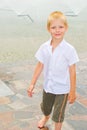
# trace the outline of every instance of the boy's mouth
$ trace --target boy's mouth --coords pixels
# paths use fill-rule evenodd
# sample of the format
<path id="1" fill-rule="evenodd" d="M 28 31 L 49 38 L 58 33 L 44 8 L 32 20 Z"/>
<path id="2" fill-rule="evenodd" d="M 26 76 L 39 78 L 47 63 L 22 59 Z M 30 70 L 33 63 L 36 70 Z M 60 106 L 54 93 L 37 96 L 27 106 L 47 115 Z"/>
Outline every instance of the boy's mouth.
<path id="1" fill-rule="evenodd" d="M 60 36 L 62 34 L 55 34 L 55 36 Z"/>

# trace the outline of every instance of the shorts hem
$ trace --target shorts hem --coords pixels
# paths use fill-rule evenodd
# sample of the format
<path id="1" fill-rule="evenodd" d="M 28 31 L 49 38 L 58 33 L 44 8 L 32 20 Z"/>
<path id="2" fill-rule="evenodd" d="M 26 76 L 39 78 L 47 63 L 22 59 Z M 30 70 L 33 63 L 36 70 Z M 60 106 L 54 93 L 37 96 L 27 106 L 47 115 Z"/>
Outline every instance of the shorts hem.
<path id="1" fill-rule="evenodd" d="M 52 119 L 53 121 L 57 123 L 59 123 L 60 121 L 60 123 L 64 122 L 64 118 L 63 120 L 57 120 L 53 118 Z"/>

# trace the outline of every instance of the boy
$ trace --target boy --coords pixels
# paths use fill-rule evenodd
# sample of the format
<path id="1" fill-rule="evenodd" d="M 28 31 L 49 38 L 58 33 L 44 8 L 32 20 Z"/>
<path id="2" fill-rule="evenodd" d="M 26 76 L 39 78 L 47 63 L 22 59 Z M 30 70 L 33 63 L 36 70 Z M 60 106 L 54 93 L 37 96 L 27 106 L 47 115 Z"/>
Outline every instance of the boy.
<path id="1" fill-rule="evenodd" d="M 38 128 L 42 129 L 44 128 L 48 129 L 45 126 L 46 123 L 50 117 L 50 115 L 53 109 L 53 112 L 52 119 L 55 123 L 55 130 L 61 130 L 63 119 L 64 121 L 64 116 L 67 100 L 68 98 L 69 102 L 69 103 L 73 103 L 75 101 L 76 97 L 76 62 L 80 61 L 79 60 L 76 52 L 73 46 L 68 43 L 64 40 L 64 34 L 66 33 L 68 26 L 66 18 L 62 12 L 56 11 L 49 15 L 47 23 L 47 28 L 49 32 L 51 35 L 51 39 L 40 46 L 40 47 L 35 55 L 38 60 L 38 62 L 32 79 L 29 87 L 27 91 L 28 91 L 28 95 L 31 97 L 32 96 L 34 87 L 37 80 L 43 69 L 44 73 L 44 78 L 43 93 L 43 97 L 41 105 L 41 108 L 44 115 L 42 119 L 40 120 L 38 124 Z"/>

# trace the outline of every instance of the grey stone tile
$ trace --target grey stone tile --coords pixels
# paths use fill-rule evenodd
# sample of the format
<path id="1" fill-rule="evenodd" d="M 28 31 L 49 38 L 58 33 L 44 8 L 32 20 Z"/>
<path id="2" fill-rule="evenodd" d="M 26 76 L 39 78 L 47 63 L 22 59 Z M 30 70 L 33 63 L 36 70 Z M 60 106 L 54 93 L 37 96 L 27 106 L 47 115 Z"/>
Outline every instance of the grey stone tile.
<path id="1" fill-rule="evenodd" d="M 14 101 L 20 100 L 18 99 L 20 98 L 15 95 L 11 96 L 9 96 L 9 97 L 11 101 L 12 102 L 16 102 Z"/>
<path id="2" fill-rule="evenodd" d="M 11 81 L 10 84 L 15 87 L 16 90 L 19 91 L 17 90 L 21 91 L 19 90 L 24 89 L 28 86 L 26 82 L 27 81 L 22 80 L 13 80 L 15 81 Z"/>
<path id="3" fill-rule="evenodd" d="M 87 95 L 87 92 L 85 90 L 84 88 L 83 90 L 83 86 L 79 88 L 77 88 L 77 91 L 80 95 L 85 96 Z M 86 89 L 87 91 L 87 87 Z"/>
<path id="4" fill-rule="evenodd" d="M 16 97 L 20 98 L 18 99 L 23 99 L 25 97 L 21 94 L 20 93 L 16 94 Z"/>
<path id="5" fill-rule="evenodd" d="M 9 88 L 4 82 L 0 80 L 0 97 L 4 96 L 13 95 L 15 93 L 10 89 Z"/>
<path id="6" fill-rule="evenodd" d="M 12 110 L 9 106 L 5 105 L 0 105 L 0 112 L 6 112 Z"/>
<path id="7" fill-rule="evenodd" d="M 14 102 L 13 101 L 10 105 L 9 103 L 8 106 L 15 110 L 23 109 L 24 108 L 28 106 L 26 105 L 22 102 L 23 101 L 18 100 Z"/>
<path id="8" fill-rule="evenodd" d="M 34 117 L 33 114 L 33 112 L 23 111 L 17 111 L 17 113 L 16 111 L 14 115 L 15 119 L 29 119 Z"/>
<path id="9" fill-rule="evenodd" d="M 22 128 L 28 128 L 29 130 L 29 126 L 30 126 L 28 122 L 21 122 L 20 124 L 20 128 L 24 129 Z"/>
<path id="10" fill-rule="evenodd" d="M 81 121 L 83 120 L 77 121 L 71 120 L 67 120 L 68 124 L 70 124 L 73 128 L 75 130 L 87 130 L 87 121 Z"/>
<path id="11" fill-rule="evenodd" d="M 74 105 L 71 106 L 69 110 L 69 113 L 73 115 L 77 114 L 84 115 L 87 113 L 87 108 L 86 108 L 81 104 L 80 104 L 77 102 L 75 102 Z"/>
<path id="12" fill-rule="evenodd" d="M 14 80 L 28 80 L 30 76 L 31 78 L 32 75 L 32 71 L 30 74 L 30 70 L 28 73 L 28 71 L 26 72 L 18 72 L 14 74 Z"/>
<path id="13" fill-rule="evenodd" d="M 27 89 L 23 89 L 17 92 L 24 96 L 27 96 Z"/>
<path id="14" fill-rule="evenodd" d="M 33 103 L 31 99 L 30 101 L 30 98 L 25 97 L 21 100 L 24 104 L 29 105 L 34 105 L 34 103 Z"/>

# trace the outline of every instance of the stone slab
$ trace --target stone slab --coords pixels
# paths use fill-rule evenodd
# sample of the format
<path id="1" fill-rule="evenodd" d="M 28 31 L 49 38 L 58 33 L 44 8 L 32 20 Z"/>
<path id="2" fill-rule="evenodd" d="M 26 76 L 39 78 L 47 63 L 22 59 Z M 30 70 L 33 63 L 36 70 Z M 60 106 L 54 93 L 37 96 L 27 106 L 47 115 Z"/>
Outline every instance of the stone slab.
<path id="1" fill-rule="evenodd" d="M 0 97 L 11 95 L 15 94 L 14 93 L 1 79 L 0 81 Z"/>

